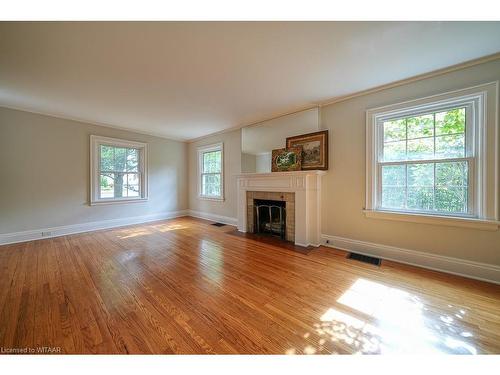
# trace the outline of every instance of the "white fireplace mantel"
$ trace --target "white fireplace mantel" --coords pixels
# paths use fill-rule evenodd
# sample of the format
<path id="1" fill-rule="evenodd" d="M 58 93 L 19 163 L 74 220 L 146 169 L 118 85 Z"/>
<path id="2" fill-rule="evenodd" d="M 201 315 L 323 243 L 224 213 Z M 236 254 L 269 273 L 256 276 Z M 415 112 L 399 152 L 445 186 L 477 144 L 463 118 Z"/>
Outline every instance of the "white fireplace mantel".
<path id="1" fill-rule="evenodd" d="M 247 191 L 286 192 L 291 192 L 295 193 L 295 244 L 302 246 L 320 246 L 321 218 L 321 177 L 326 173 L 323 171 L 295 171 L 293 172 L 251 173 L 241 174 L 237 176 L 238 196 L 238 230 L 242 232 L 247 232 Z"/>

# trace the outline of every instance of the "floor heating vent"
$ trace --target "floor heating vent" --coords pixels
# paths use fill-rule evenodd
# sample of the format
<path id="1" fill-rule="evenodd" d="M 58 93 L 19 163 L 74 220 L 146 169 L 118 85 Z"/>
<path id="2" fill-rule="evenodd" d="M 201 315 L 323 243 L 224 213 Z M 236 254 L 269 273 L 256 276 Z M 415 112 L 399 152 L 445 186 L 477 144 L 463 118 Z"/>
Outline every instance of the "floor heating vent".
<path id="1" fill-rule="evenodd" d="M 210 224 L 217 227 L 221 227 L 227 225 L 223 223 L 215 222 L 217 223 Z"/>
<path id="2" fill-rule="evenodd" d="M 347 257 L 347 258 L 356 260 L 370 264 L 380 266 L 381 262 L 381 260 L 382 259 L 373 257 L 355 253 L 349 253 L 349 254 Z"/>

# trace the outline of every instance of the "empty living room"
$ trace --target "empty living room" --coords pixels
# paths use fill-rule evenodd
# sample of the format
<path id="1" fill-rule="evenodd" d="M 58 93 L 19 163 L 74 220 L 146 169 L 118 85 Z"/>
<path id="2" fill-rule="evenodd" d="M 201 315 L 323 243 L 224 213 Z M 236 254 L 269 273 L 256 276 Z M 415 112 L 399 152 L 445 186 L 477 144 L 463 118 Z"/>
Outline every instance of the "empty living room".
<path id="1" fill-rule="evenodd" d="M 500 131 L 499 127 L 500 21 L 487 19 L 425 20 L 352 18 L 325 20 L 322 15 L 305 19 L 232 15 L 202 19 L 184 16 L 125 14 L 123 18 L 58 16 L 18 17 L 14 11 L 0 23 L 0 366 L 12 374 L 25 365 L 30 374 L 49 364 L 84 373 L 120 364 L 130 373 L 156 363 L 178 371 L 207 371 L 225 367 L 232 373 L 263 371 L 269 366 L 300 373 L 324 366 L 329 371 L 389 372 L 389 365 L 401 370 L 480 371 L 491 374 L 500 364 Z"/>

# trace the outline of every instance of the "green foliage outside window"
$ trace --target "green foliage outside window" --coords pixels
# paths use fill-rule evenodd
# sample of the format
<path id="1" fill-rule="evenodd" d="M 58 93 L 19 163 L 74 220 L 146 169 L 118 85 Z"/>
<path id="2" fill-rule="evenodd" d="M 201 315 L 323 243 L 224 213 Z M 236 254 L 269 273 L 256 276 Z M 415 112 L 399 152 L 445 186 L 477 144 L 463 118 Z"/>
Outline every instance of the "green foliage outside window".
<path id="1" fill-rule="evenodd" d="M 382 166 L 381 174 L 382 184 L 382 208 L 388 208 L 423 211 L 434 211 L 446 213 L 466 213 L 468 204 L 468 164 L 466 160 L 447 160 L 466 158 L 465 145 L 466 115 L 466 108 L 456 108 L 451 110 L 392 120 L 383 123 L 383 161 L 396 163 Z M 419 163 L 415 161 L 426 161 Z"/>

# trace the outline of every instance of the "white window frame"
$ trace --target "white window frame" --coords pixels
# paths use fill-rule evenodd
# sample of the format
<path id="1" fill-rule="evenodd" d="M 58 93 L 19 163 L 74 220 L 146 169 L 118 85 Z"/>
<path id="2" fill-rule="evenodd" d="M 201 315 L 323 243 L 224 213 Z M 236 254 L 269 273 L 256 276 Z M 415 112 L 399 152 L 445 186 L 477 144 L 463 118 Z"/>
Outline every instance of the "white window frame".
<path id="1" fill-rule="evenodd" d="M 479 229 L 498 230 L 497 177 L 498 170 L 497 165 L 498 156 L 497 135 L 497 115 L 496 100 L 498 89 L 498 81 L 479 86 L 382 107 L 370 109 L 366 112 L 366 204 L 364 212 L 367 217 L 383 219 L 478 228 Z M 404 117 L 409 117 L 431 112 L 436 112 L 458 107 L 466 107 L 466 153 L 465 158 L 456 158 L 469 162 L 468 210 L 467 214 L 451 214 L 439 212 L 398 209 L 385 209 L 381 207 L 381 177 L 380 172 L 383 164 L 399 164 L 399 162 L 385 162 L 381 161 L 383 149 L 383 121 Z M 487 116 L 488 93 L 494 97 L 494 110 L 495 116 Z M 438 160 L 412 160 L 407 162 L 415 163 L 440 161 Z M 493 165 L 488 165 L 488 158 L 492 152 L 494 156 Z M 487 142 L 489 136 L 496 142 Z"/>
<path id="2" fill-rule="evenodd" d="M 225 183 L 224 176 L 224 149 L 222 141 L 221 143 L 212 144 L 198 147 L 197 149 L 198 153 L 198 169 L 197 167 L 198 175 L 198 195 L 199 199 L 205 200 L 218 201 L 224 201 L 224 187 Z M 212 152 L 215 151 L 221 151 L 221 173 L 220 171 L 221 179 L 221 195 L 218 197 L 211 196 L 207 196 L 202 194 L 202 189 L 203 167 L 203 155 L 208 152 Z"/>
<path id="3" fill-rule="evenodd" d="M 148 201 L 148 144 L 146 143 L 131 141 L 120 139 L 91 135 L 90 140 L 90 205 L 113 204 L 140 202 Z M 139 150 L 139 163 L 138 167 L 139 171 L 139 197 L 100 198 L 100 146 L 105 145 L 119 147 L 134 148 Z"/>

